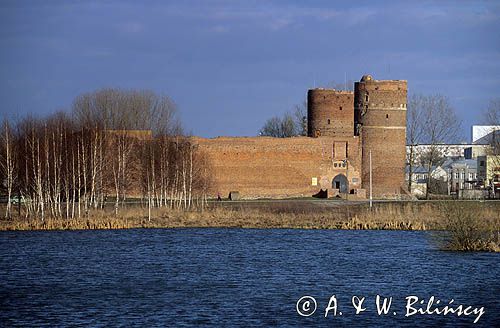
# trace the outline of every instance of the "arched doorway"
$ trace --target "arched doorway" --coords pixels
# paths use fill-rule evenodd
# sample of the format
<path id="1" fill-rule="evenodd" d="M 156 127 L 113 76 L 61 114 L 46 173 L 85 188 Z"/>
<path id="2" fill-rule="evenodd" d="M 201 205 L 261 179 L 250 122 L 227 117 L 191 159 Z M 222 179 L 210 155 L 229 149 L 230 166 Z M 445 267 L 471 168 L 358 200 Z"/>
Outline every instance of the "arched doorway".
<path id="1" fill-rule="evenodd" d="M 332 181 L 332 188 L 335 189 L 339 190 L 340 193 L 347 193 L 348 191 L 348 181 L 345 175 L 343 174 L 337 174 Z"/>

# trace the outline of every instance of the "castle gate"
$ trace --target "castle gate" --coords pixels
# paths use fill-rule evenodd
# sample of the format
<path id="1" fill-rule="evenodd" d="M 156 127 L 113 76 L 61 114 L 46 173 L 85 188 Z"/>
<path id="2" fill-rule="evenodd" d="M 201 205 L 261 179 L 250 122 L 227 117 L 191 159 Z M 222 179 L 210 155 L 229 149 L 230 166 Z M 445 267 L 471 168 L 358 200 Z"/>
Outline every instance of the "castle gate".
<path id="1" fill-rule="evenodd" d="M 340 193 L 347 193 L 348 189 L 348 181 L 345 175 L 343 174 L 337 174 L 332 181 L 332 188 L 335 189 L 339 190 Z"/>

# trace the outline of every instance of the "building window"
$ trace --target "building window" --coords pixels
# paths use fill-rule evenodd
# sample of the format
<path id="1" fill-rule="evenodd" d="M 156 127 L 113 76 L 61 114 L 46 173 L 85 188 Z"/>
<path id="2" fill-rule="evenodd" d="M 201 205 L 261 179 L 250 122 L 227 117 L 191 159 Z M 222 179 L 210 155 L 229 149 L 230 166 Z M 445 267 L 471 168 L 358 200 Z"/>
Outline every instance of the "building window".
<path id="1" fill-rule="evenodd" d="M 370 101 L 369 100 L 369 97 L 367 93 L 365 98 L 366 102 Z"/>
<path id="2" fill-rule="evenodd" d="M 470 172 L 469 175 L 469 180 L 473 180 L 473 173 Z"/>
<path id="3" fill-rule="evenodd" d="M 461 179 L 464 180 L 465 180 L 465 172 L 461 172 Z"/>
<path id="4" fill-rule="evenodd" d="M 386 114 L 386 119 L 390 118 L 389 117 L 389 114 Z"/>
<path id="5" fill-rule="evenodd" d="M 330 125 L 330 119 L 328 119 L 327 122 L 328 125 Z"/>
<path id="6" fill-rule="evenodd" d="M 480 166 L 483 167 L 485 166 L 485 161 L 480 161 Z"/>
<path id="7" fill-rule="evenodd" d="M 341 107 L 340 105 L 339 110 L 342 110 L 342 106 Z"/>
<path id="8" fill-rule="evenodd" d="M 455 179 L 458 179 L 459 177 L 459 173 L 457 172 L 455 172 Z"/>
<path id="9" fill-rule="evenodd" d="M 336 168 L 337 167 L 337 163 L 334 163 L 334 167 Z"/>

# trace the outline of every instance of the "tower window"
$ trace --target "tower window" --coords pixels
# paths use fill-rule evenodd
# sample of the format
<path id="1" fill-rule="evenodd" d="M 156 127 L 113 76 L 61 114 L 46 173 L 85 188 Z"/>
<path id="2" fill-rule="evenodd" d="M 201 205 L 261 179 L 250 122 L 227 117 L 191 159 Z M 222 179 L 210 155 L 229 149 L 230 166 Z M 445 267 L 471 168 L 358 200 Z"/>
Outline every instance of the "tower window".
<path id="1" fill-rule="evenodd" d="M 342 106 L 341 107 L 340 105 L 339 110 L 342 110 Z"/>
<path id="2" fill-rule="evenodd" d="M 366 94 L 365 99 L 368 103 L 369 100 L 369 98 L 368 94 Z"/>
<path id="3" fill-rule="evenodd" d="M 386 114 L 386 119 L 390 118 L 389 117 L 389 114 Z"/>
<path id="4" fill-rule="evenodd" d="M 330 124 L 330 119 L 328 119 L 327 122 L 327 124 Z"/>

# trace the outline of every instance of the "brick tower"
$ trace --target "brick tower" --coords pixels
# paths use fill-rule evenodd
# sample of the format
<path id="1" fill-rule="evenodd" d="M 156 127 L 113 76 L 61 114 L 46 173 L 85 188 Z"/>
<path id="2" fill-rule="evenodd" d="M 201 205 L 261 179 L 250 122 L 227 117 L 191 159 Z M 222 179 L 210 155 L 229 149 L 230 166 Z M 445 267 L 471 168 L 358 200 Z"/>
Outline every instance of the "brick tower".
<path id="1" fill-rule="evenodd" d="M 355 133 L 361 136 L 362 142 L 362 187 L 369 192 L 369 155 L 370 149 L 372 154 L 372 174 L 373 196 L 378 197 L 386 196 L 393 197 L 401 193 L 401 189 L 404 185 L 404 176 L 406 161 L 406 118 L 407 96 L 407 80 L 375 80 L 369 75 L 364 75 L 360 81 L 355 83 L 354 100 L 354 109 Z"/>
<path id="2" fill-rule="evenodd" d="M 308 107 L 308 137 L 326 136 L 335 137 L 349 137 L 354 135 L 354 96 L 352 91 L 340 91 L 332 89 L 326 89 L 318 88 L 308 90 L 308 99 L 307 103 Z"/>

